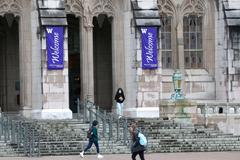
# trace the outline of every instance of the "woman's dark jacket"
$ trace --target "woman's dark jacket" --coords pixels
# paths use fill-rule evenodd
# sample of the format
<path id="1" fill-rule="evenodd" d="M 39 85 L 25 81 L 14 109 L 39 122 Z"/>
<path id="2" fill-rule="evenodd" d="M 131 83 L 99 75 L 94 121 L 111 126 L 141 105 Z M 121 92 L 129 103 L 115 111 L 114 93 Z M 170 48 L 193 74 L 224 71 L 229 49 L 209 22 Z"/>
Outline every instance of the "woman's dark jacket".
<path id="1" fill-rule="evenodd" d="M 120 88 L 118 88 L 117 92 L 115 96 L 115 100 L 119 103 L 123 103 L 125 99 L 124 93 L 122 89 Z M 121 102 L 119 98 L 122 97 L 123 99 Z M 121 89 L 122 92 L 120 93 L 119 94 L 119 89 Z"/>
<path id="2" fill-rule="evenodd" d="M 140 138 L 138 136 L 139 131 L 137 130 L 134 131 L 133 144 L 131 150 L 132 153 L 135 152 L 145 151 L 145 147 L 140 144 L 139 142 Z"/>
<path id="3" fill-rule="evenodd" d="M 93 127 L 93 133 L 92 138 L 89 139 L 89 141 L 94 142 L 98 141 L 98 135 L 96 127 Z"/>

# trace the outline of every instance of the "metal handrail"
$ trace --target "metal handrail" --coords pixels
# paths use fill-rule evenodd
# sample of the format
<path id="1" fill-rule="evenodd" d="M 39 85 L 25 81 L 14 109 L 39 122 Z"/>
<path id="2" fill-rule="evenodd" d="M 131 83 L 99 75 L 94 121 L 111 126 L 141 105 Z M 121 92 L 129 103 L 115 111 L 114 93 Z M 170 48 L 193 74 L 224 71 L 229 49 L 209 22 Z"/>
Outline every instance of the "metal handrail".
<path id="1" fill-rule="evenodd" d="M 107 114 L 106 110 L 102 110 L 100 107 L 89 101 L 85 99 L 85 101 L 84 102 L 80 102 L 79 97 L 76 102 L 78 105 L 78 119 L 80 119 L 80 106 L 83 107 L 83 122 L 85 123 L 87 118 L 88 118 L 90 123 L 88 124 L 91 126 L 93 119 L 93 114 L 95 115 L 97 120 L 100 119 L 102 120 L 103 124 L 103 137 L 105 137 L 106 129 L 106 123 L 110 124 L 109 125 L 109 139 L 110 141 L 113 137 L 113 125 L 114 123 L 118 125 L 116 126 L 117 134 L 117 141 L 121 140 L 120 139 L 120 128 L 124 129 L 123 130 L 124 137 L 123 138 L 123 145 L 127 145 L 127 136 L 129 132 L 131 135 L 131 131 L 128 130 L 128 119 L 125 117 L 122 118 L 124 119 L 115 118 L 113 117 L 118 117 L 118 115 L 113 113 L 109 113 Z M 145 132 L 145 135 L 147 139 L 147 143 L 148 141 L 148 132 Z M 148 142 L 146 148 L 146 153 L 148 153 Z M 89 117 L 87 117 L 87 110 L 89 113 Z M 141 127 L 140 130 L 141 132 Z M 94 110 L 95 108 L 95 112 Z"/>
<path id="2" fill-rule="evenodd" d="M 31 157 L 36 154 L 34 154 L 35 143 L 37 143 L 38 147 L 38 151 L 37 156 L 40 157 L 41 155 L 41 147 L 40 142 L 41 138 L 40 134 L 35 131 L 36 130 L 29 131 L 29 126 L 22 121 L 17 122 L 17 121 L 12 120 L 1 111 L 0 112 L 1 117 L 0 120 L 0 141 L 3 135 L 4 139 L 5 144 L 6 143 L 9 142 L 12 144 L 13 144 L 17 145 L 17 149 L 20 149 L 18 148 L 23 147 L 23 155 Z M 36 142 L 34 141 L 37 140 Z"/>
<path id="3" fill-rule="evenodd" d="M 116 114 L 112 113 L 107 114 L 106 110 L 103 110 L 98 106 L 91 102 L 87 100 L 86 100 L 83 102 L 82 103 L 79 99 L 79 97 L 76 102 L 78 106 L 78 119 L 80 119 L 80 105 L 83 109 L 83 123 L 86 123 L 86 119 L 88 119 L 90 123 L 88 124 L 91 126 L 93 119 L 93 115 L 95 115 L 97 120 L 99 119 L 102 120 L 103 124 L 103 137 L 105 137 L 106 129 L 106 124 L 110 125 L 109 126 L 109 139 L 110 141 L 113 137 L 113 125 L 114 123 L 117 124 L 116 131 L 117 129 L 117 139 L 119 142 L 120 138 L 120 130 L 118 129 L 123 128 L 124 130 L 124 145 L 126 145 L 128 130 L 127 123 L 129 122 L 125 116 L 124 119 L 120 119 L 116 118 Z M 87 111 L 89 112 L 89 116 L 88 118 Z M 92 110 L 95 109 L 96 111 Z"/>

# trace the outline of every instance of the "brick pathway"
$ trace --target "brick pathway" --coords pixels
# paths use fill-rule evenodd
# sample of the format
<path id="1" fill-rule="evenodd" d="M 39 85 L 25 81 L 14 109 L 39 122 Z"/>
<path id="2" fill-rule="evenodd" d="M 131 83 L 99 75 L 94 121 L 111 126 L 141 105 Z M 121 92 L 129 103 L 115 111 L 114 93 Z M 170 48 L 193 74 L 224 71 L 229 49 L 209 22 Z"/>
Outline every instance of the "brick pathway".
<path id="1" fill-rule="evenodd" d="M 214 152 L 212 153 L 206 152 L 202 153 L 169 153 L 155 154 L 151 154 L 145 155 L 145 160 L 240 160 L 240 152 Z M 94 156 L 90 155 L 89 156 L 85 156 L 84 159 L 81 159 L 80 156 L 71 156 L 51 157 L 31 158 L 0 158 L 2 160 L 48 160 L 96 160 L 98 156 Z M 104 156 L 103 160 L 131 160 L 131 155 L 104 155 Z M 137 156 L 137 160 L 140 160 L 139 156 L 138 158 Z"/>

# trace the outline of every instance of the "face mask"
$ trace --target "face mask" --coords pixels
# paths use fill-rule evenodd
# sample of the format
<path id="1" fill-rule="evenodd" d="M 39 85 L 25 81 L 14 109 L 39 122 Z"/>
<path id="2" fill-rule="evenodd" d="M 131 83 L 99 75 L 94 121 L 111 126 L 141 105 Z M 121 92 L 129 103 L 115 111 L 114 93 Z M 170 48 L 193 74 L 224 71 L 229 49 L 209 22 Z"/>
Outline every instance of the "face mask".
<path id="1" fill-rule="evenodd" d="M 118 92 L 121 93 L 121 91 Z"/>

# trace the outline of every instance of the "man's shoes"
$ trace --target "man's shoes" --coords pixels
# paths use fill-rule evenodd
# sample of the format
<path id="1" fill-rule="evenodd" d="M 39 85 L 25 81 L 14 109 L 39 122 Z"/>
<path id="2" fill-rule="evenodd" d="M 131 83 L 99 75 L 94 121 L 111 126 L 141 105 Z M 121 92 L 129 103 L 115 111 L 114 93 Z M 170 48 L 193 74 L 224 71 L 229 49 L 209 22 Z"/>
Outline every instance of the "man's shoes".
<path id="1" fill-rule="evenodd" d="M 98 158 L 103 158 L 103 156 L 102 155 L 98 155 Z"/>
<path id="2" fill-rule="evenodd" d="M 84 158 L 84 155 L 81 151 L 80 156 L 82 158 Z"/>

